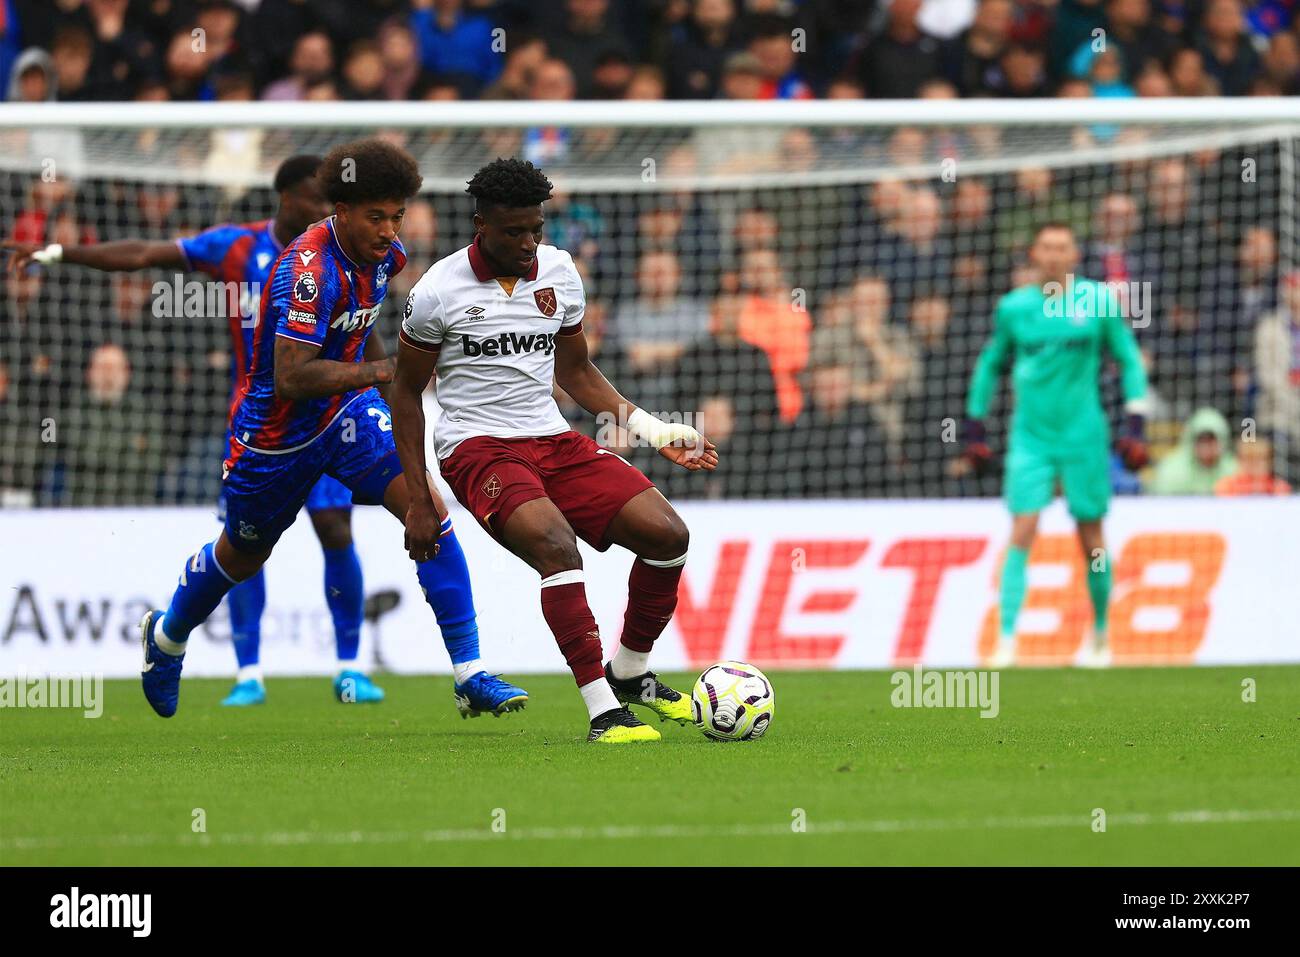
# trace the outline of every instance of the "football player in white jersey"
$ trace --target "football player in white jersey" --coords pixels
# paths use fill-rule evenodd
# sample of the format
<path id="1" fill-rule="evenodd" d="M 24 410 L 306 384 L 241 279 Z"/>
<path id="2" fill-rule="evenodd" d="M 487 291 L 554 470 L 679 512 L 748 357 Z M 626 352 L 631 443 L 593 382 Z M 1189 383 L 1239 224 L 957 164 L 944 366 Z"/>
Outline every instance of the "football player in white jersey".
<path id="1" fill-rule="evenodd" d="M 690 698 L 663 684 L 648 667 L 649 653 L 674 611 L 690 535 L 680 517 L 648 479 L 625 460 L 570 429 L 551 396 L 554 382 L 601 423 L 618 424 L 688 471 L 717 469 L 717 448 L 690 426 L 666 423 L 629 403 L 590 361 L 582 328 L 585 300 L 582 283 L 569 252 L 542 243 L 544 202 L 551 198 L 552 184 L 531 162 L 499 158 L 478 171 L 466 189 L 475 201 L 473 244 L 435 263 L 414 287 L 407 302 L 391 394 L 394 434 L 411 496 L 405 545 L 417 562 L 438 542 L 439 524 L 426 480 L 425 427 L 421 395 L 434 375 L 441 414 L 433 433 L 441 473 L 462 503 L 490 535 L 540 573 L 542 611 L 577 682 L 591 719 L 588 740 L 608 744 L 660 740 L 658 731 L 637 719 L 626 705 L 637 705 L 684 725 L 691 720 Z M 616 655 L 604 666 L 600 633 L 587 601 L 578 536 L 599 551 L 617 543 L 637 555 L 630 574 L 628 604 Z"/>

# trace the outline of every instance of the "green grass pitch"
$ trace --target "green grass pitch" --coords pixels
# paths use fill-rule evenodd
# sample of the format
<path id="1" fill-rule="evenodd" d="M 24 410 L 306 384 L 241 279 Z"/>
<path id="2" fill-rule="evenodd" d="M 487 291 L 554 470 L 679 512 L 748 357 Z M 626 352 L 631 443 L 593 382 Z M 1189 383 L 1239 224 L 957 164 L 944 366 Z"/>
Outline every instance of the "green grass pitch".
<path id="1" fill-rule="evenodd" d="M 381 676 L 389 700 L 379 706 L 344 706 L 332 701 L 328 679 L 271 679 L 268 705 L 247 710 L 219 708 L 226 681 L 186 679 L 178 716 L 164 722 L 149 711 L 135 681 L 107 682 L 104 715 L 92 721 L 73 711 L 12 709 L 0 714 L 0 865 L 570 864 L 933 864 L 1300 865 L 1300 667 L 1225 668 L 1012 671 L 1001 674 L 999 717 L 982 719 L 975 710 L 893 708 L 889 672 L 772 673 L 778 711 L 768 736 L 752 743 L 712 744 L 693 729 L 666 725 L 659 745 L 587 747 L 582 704 L 567 675 L 527 678 L 532 701 L 523 714 L 462 721 L 452 707 L 449 678 Z M 1256 681 L 1257 702 L 1242 701 L 1244 678 Z M 1098 807 L 1107 815 L 1104 832 L 1093 828 Z"/>

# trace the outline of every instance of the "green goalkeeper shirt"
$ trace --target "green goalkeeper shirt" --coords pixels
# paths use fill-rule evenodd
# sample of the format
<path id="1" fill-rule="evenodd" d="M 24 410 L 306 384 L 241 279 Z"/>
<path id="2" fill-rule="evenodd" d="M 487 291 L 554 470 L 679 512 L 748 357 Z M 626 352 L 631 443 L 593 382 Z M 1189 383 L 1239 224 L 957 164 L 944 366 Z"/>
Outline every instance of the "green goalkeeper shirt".
<path id="1" fill-rule="evenodd" d="M 993 333 L 978 357 L 969 391 L 966 415 L 977 420 L 986 417 L 1002 369 L 1011 357 L 1014 407 L 1010 430 L 1013 442 L 1043 443 L 1053 450 L 1109 440 L 1107 419 L 1100 401 L 1099 376 L 1103 349 L 1107 349 L 1120 365 L 1125 402 L 1145 399 L 1147 384 L 1137 344 L 1115 294 L 1105 284 L 1077 278 L 1060 294 L 1048 299 L 1039 285 L 1025 285 L 1003 296 L 995 309 Z"/>

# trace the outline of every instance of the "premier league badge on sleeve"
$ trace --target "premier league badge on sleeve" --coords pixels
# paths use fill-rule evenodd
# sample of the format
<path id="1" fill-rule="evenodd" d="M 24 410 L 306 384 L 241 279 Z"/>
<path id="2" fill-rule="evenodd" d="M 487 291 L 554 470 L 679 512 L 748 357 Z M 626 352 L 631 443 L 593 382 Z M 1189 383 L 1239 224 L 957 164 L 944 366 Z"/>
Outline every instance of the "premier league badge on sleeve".
<path id="1" fill-rule="evenodd" d="M 407 298 L 404 310 L 404 321 L 410 322 L 413 312 L 413 301 L 414 293 L 412 292 Z"/>
<path id="2" fill-rule="evenodd" d="M 293 290 L 293 297 L 295 301 L 305 304 L 314 301 L 318 293 L 318 287 L 314 276 L 309 273 L 304 273 L 298 277 Z"/>
<path id="3" fill-rule="evenodd" d="M 553 287 L 548 287 L 534 291 L 535 302 L 542 314 L 548 318 L 554 316 L 557 308 L 557 302 L 555 293 Z"/>

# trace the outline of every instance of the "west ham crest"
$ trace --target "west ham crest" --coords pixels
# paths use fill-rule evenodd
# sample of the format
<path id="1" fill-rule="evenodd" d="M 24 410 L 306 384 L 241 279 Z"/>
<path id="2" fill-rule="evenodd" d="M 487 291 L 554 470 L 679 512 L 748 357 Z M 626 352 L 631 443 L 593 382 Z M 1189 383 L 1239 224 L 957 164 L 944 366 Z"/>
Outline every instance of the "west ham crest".
<path id="1" fill-rule="evenodd" d="M 482 487 L 484 494 L 491 499 L 497 498 L 502 490 L 502 485 L 496 474 L 492 473 L 489 478 Z"/>
<path id="2" fill-rule="evenodd" d="M 553 287 L 548 287 L 534 291 L 534 297 L 537 305 L 542 314 L 548 318 L 554 316 L 557 308 L 557 302 L 555 293 Z"/>

